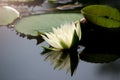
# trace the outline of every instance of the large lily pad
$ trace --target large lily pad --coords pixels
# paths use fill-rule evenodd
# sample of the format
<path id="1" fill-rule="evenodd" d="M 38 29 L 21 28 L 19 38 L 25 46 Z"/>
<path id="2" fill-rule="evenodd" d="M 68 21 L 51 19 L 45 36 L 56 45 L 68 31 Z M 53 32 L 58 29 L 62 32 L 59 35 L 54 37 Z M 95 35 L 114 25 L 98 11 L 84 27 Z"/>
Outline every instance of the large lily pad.
<path id="1" fill-rule="evenodd" d="M 72 22 L 77 20 L 81 18 L 83 16 L 79 13 L 57 13 L 55 14 L 45 14 L 33 16 L 23 18 L 23 19 L 19 21 L 21 22 L 18 22 L 15 26 L 15 28 L 17 31 L 26 35 L 37 36 L 38 34 L 38 32 L 45 33 L 43 32 L 48 32 L 52 31 L 53 26 L 54 27 L 58 27 L 62 24 L 69 22 Z"/>
<path id="2" fill-rule="evenodd" d="M 19 12 L 13 8 L 8 6 L 0 6 L 0 25 L 6 25 L 11 24 L 14 20 L 20 16 Z"/>
<path id="3" fill-rule="evenodd" d="M 101 5 L 91 5 L 89 6 L 88 6 L 82 9 L 81 11 L 85 17 L 86 18 L 91 22 L 97 25 L 102 26 L 108 28 L 116 28 L 120 27 L 120 12 L 115 8 L 109 7 L 111 6 Z"/>

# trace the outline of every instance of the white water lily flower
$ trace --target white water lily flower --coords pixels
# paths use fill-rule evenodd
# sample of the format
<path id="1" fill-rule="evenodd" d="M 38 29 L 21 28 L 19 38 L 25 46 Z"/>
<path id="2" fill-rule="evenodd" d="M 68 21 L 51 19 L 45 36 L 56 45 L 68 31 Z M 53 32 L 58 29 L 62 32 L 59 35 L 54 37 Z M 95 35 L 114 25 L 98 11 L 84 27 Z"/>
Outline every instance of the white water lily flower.
<path id="1" fill-rule="evenodd" d="M 81 32 L 80 23 L 78 20 L 77 22 L 67 23 L 63 25 L 59 26 L 61 27 L 53 28 L 53 32 L 45 33 L 45 35 L 42 35 L 43 39 L 49 43 L 53 48 L 53 50 L 57 50 L 68 49 L 75 45 L 80 41 L 81 37 Z"/>

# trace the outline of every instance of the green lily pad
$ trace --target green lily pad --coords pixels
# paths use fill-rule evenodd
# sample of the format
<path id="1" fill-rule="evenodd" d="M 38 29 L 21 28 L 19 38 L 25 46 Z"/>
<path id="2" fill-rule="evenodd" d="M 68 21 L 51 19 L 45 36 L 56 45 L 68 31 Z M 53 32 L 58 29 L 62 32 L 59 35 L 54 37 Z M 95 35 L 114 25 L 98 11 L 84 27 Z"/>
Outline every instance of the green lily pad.
<path id="1" fill-rule="evenodd" d="M 115 8 L 109 7 L 111 6 L 103 5 L 91 5 L 89 6 L 88 6 L 82 9 L 81 11 L 83 15 L 84 15 L 86 19 L 95 24 L 101 26 L 108 28 L 119 28 L 120 26 L 120 12 Z"/>
<path id="2" fill-rule="evenodd" d="M 38 36 L 38 32 L 45 33 L 43 32 L 48 32 L 52 31 L 53 26 L 54 27 L 58 27 L 62 24 L 69 22 L 73 22 L 81 18 L 83 16 L 79 13 L 57 13 L 55 14 L 44 14 L 38 15 L 27 17 L 24 18 L 19 21 L 15 26 L 15 30 L 26 35 L 37 36 Z"/>
<path id="3" fill-rule="evenodd" d="M 6 25 L 10 24 L 16 19 L 20 16 L 19 12 L 13 8 L 8 6 L 0 6 L 0 25 Z"/>

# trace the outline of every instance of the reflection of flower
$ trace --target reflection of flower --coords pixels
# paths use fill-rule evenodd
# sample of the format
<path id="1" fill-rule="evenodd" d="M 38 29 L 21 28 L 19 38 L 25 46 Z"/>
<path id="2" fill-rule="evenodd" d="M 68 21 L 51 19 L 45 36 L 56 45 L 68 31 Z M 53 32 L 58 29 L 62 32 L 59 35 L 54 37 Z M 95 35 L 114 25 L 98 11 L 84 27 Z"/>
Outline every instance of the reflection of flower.
<path id="1" fill-rule="evenodd" d="M 53 66 L 54 64 L 54 69 L 56 69 L 60 70 L 65 68 L 67 72 L 67 73 L 71 73 L 71 77 L 73 75 L 77 68 L 79 61 L 79 55 L 76 49 L 72 49 L 74 50 L 70 49 L 68 52 L 68 50 L 62 51 L 43 51 L 41 54 L 45 56 L 45 61 L 50 61 Z"/>
<path id="2" fill-rule="evenodd" d="M 64 68 L 65 67 L 68 73 L 69 71 L 70 73 L 70 58 L 68 53 L 64 54 L 63 53 L 62 51 L 51 51 L 44 54 L 45 57 L 46 55 L 45 61 L 50 60 L 51 64 L 54 65 L 54 69 L 56 69 L 60 70 Z"/>
<path id="3" fill-rule="evenodd" d="M 56 28 L 53 28 L 53 32 L 47 33 L 44 34 L 46 35 L 42 35 L 43 39 L 47 41 L 53 48 L 52 50 L 57 50 L 68 49 L 77 44 L 78 44 L 78 43 L 81 38 L 81 31 L 79 23 L 79 21 L 78 21 L 74 23 L 69 24 L 71 23 L 67 23 L 63 25 L 62 25 L 59 27 L 55 29 Z"/>

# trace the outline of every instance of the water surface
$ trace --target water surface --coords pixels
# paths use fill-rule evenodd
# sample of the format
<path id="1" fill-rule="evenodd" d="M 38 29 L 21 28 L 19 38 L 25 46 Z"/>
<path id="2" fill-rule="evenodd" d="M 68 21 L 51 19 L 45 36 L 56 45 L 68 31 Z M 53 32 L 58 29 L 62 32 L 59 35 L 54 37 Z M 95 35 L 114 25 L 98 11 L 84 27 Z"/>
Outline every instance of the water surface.
<path id="1" fill-rule="evenodd" d="M 71 77 L 72 76 L 68 73 L 67 75 L 65 69 L 58 71 L 60 70 L 54 70 L 52 64 L 51 66 L 49 61 L 47 62 L 44 61 L 44 56 L 40 56 L 42 55 L 40 54 L 42 51 L 43 50 L 41 46 L 46 45 L 48 45 L 44 42 L 38 45 L 36 45 L 37 41 L 34 39 L 30 40 L 26 38 L 28 37 L 23 38 L 18 35 L 15 34 L 17 33 L 13 30 L 6 27 L 0 27 L 0 80 L 114 80 L 119 80 L 120 78 L 120 71 L 119 66 L 120 68 L 120 64 L 119 60 L 106 64 L 107 63 L 102 64 L 98 63 L 93 63 L 87 62 L 80 60 L 77 70 L 73 76 Z"/>

